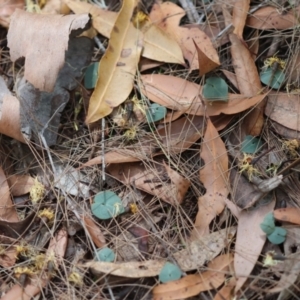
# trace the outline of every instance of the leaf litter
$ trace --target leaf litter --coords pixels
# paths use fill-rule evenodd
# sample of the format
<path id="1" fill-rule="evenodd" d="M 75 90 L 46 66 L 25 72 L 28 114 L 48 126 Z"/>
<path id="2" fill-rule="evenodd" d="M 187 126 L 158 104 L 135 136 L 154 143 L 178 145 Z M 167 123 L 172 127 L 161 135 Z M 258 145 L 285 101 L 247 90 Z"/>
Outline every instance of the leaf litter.
<path id="1" fill-rule="evenodd" d="M 294 299 L 299 281 L 299 202 L 300 184 L 298 175 L 300 158 L 298 93 L 300 88 L 297 74 L 299 38 L 298 18 L 299 8 L 297 2 L 291 1 L 275 7 L 267 1 L 258 4 L 254 1 L 139 1 L 135 0 L 84 2 L 72 0 L 50 0 L 33 2 L 6 1 L 0 9 L 1 37 L 0 117 L 1 146 L 0 264 L 3 269 L 0 291 L 3 299 L 28 299 L 35 297 L 54 299 L 72 299 L 192 299 L 196 296 L 208 299 L 262 299 L 273 296 L 279 299 Z M 276 220 L 276 232 L 287 232 L 286 238 L 278 237 L 282 245 L 261 230 L 266 214 L 272 214 Z M 165 263 L 180 271 L 181 279 L 164 283 L 158 282 Z M 99 71 L 89 75 L 96 86 L 83 85 L 86 67 L 96 63 Z M 259 143 L 259 149 L 250 154 L 245 145 L 245 139 L 251 144 Z M 277 87 L 272 83 L 279 70 L 286 76 Z M 107 262 L 104 253 L 110 253 L 112 258 Z M 261 83 L 262 70 L 268 70 Z M 105 199 L 105 195 L 115 195 L 114 199 Z"/>

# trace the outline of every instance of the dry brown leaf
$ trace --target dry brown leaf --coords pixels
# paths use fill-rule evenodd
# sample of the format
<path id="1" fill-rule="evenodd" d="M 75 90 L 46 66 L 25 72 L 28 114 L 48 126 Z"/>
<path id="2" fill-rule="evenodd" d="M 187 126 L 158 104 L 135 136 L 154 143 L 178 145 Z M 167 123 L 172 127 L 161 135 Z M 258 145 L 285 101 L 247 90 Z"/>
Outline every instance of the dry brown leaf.
<path id="1" fill-rule="evenodd" d="M 189 27 L 191 28 L 180 27 L 179 25 L 181 18 L 185 15 L 185 11 L 183 9 L 171 2 L 165 2 L 161 4 L 156 3 L 153 7 L 150 14 L 150 18 L 152 22 L 156 24 L 169 35 L 173 37 L 181 47 L 183 55 L 189 62 L 190 66 L 192 70 L 199 68 L 198 57 L 196 49 L 194 43 L 195 42 L 201 50 L 203 52 L 213 61 L 216 62 L 219 60 L 218 55 L 209 38 L 204 32 L 197 27 Z"/>
<path id="2" fill-rule="evenodd" d="M 141 33 L 139 33 L 130 21 L 131 17 L 136 6 L 136 0 L 125 0 L 119 13 L 111 35 L 108 47 L 99 64 L 99 74 L 95 89 L 90 99 L 87 117 L 86 118 L 86 123 L 92 123 L 106 116 L 112 112 L 113 108 L 118 106 L 126 100 L 133 87 L 135 75 L 143 44 L 142 40 L 143 38 Z"/>
<path id="3" fill-rule="evenodd" d="M 9 268 L 15 265 L 15 263 L 17 258 L 17 254 L 16 247 L 13 245 L 17 242 L 15 241 L 17 240 L 9 238 L 5 236 L 1 235 L 0 238 L 0 245 L 1 243 L 2 247 L 5 247 L 5 251 L 1 253 L 0 258 L 0 266 L 2 266 L 4 268 Z M 3 234 L 3 233 L 4 232 L 0 233 Z"/>
<path id="4" fill-rule="evenodd" d="M 216 57 L 219 59 L 216 61 L 212 60 L 217 58 L 215 57 L 211 57 L 211 58 L 206 55 L 206 52 L 203 52 L 195 42 L 194 43 L 195 47 L 197 51 L 198 56 L 199 70 L 199 76 L 201 76 L 207 73 L 208 73 L 216 68 L 221 65 L 220 64 L 219 57 Z"/>
<path id="5" fill-rule="evenodd" d="M 235 227 L 228 228 L 219 230 L 198 240 L 186 244 L 186 248 L 173 254 L 174 258 L 177 262 L 183 271 L 189 271 L 194 270 L 202 266 L 206 261 L 210 261 L 216 257 L 232 240 L 235 234 Z M 97 261 L 90 261 L 84 264 L 85 267 L 92 268 L 93 271 L 108 274 L 130 278 L 137 278 L 158 276 L 166 260 L 162 259 L 163 260 L 149 260 L 141 262 L 134 261 L 121 263 L 113 263 Z"/>
<path id="6" fill-rule="evenodd" d="M 23 195 L 30 192 L 30 190 L 35 183 L 35 182 L 34 178 L 29 175 L 10 175 L 7 180 L 10 188 L 10 191 L 13 196 L 18 196 Z"/>
<path id="7" fill-rule="evenodd" d="M 224 285 L 218 292 L 213 299 L 214 300 L 218 300 L 233 299 L 233 291 L 236 284 L 236 279 L 233 277 L 232 277 L 228 280 L 226 280 Z"/>
<path id="8" fill-rule="evenodd" d="M 282 92 L 276 92 L 278 93 L 273 93 L 269 95 L 267 104 L 265 108 L 265 113 L 269 118 L 286 127 L 292 129 L 296 131 L 300 131 L 299 115 L 300 109 L 299 94 L 289 94 Z"/>
<path id="9" fill-rule="evenodd" d="M 256 96 L 261 92 L 262 88 L 259 76 L 258 71 L 253 58 L 248 48 L 246 48 L 245 43 L 235 34 L 229 34 L 229 38 L 231 42 L 231 50 L 232 60 L 240 93 L 250 97 Z M 245 133 L 254 136 L 260 135 L 264 122 L 263 109 L 266 102 L 262 102 L 252 110 L 245 118 L 244 123 L 244 127 Z M 231 23 L 231 17 L 227 9 L 223 7 L 223 14 L 227 25 Z"/>
<path id="10" fill-rule="evenodd" d="M 59 263 L 63 263 L 63 259 L 67 248 L 68 238 L 68 234 L 66 229 L 62 227 L 50 241 L 49 246 L 46 252 L 46 255 L 50 255 L 54 252 L 57 259 Z"/>
<path id="11" fill-rule="evenodd" d="M 237 35 L 241 41 L 242 39 L 243 41 L 243 36 L 244 28 L 248 14 L 249 9 L 250 5 L 250 0 L 237 0 L 235 3 L 234 7 L 233 5 L 233 16 L 232 23 L 234 27 L 234 29 L 233 33 Z"/>
<path id="12" fill-rule="evenodd" d="M 143 58 L 140 59 L 139 66 L 139 71 L 141 72 L 154 68 L 158 67 L 164 63 L 156 61 L 146 58 L 141 57 Z"/>
<path id="13" fill-rule="evenodd" d="M 42 14 L 59 14 L 66 15 L 70 13 L 70 10 L 68 6 L 61 0 L 48 0 L 45 5 L 41 11 Z"/>
<path id="14" fill-rule="evenodd" d="M 248 278 L 254 267 L 258 259 L 266 240 L 266 234 L 261 230 L 260 226 L 266 214 L 272 211 L 275 205 L 275 201 L 273 201 L 268 204 L 257 208 L 251 211 L 244 210 L 239 213 L 238 230 L 236 240 L 234 260 L 234 264 L 235 274 L 237 279 L 237 283 L 235 289 L 235 294 L 241 288 Z"/>
<path id="15" fill-rule="evenodd" d="M 153 60 L 164 62 L 184 64 L 184 61 L 181 49 L 175 40 L 168 35 L 162 30 L 154 24 L 148 21 L 140 29 L 144 34 L 144 48 L 142 54 L 143 56 Z M 89 4 L 85 2 L 81 2 L 72 0 L 65 0 L 68 6 L 76 13 L 90 13 L 93 18 L 93 27 L 100 33 L 109 39 L 113 27 L 117 17 L 117 13 L 101 9 L 95 5 Z"/>
<path id="16" fill-rule="evenodd" d="M 192 232 L 192 237 L 196 239 L 198 235 L 206 235 L 209 231 L 208 227 L 210 223 L 216 216 L 222 212 L 225 206 L 225 200 L 229 192 L 228 187 L 228 159 L 227 150 L 217 131 L 212 123 L 210 119 L 208 119 L 206 131 L 203 140 L 201 152 L 201 157 L 204 161 L 205 165 L 200 171 L 200 180 L 206 189 L 206 193 L 198 199 L 198 205 L 199 209 L 196 217 L 195 226 Z"/>
<path id="17" fill-rule="evenodd" d="M 24 9 L 24 1 L 22 0 L 3 0 L 1 1 L 0 14 L 0 24 L 5 27 L 9 27 L 10 19 L 11 15 L 13 14 L 16 9 Z"/>
<path id="18" fill-rule="evenodd" d="M 7 38 L 11 59 L 14 63 L 19 57 L 25 57 L 25 71 L 24 76 L 28 81 L 41 91 L 51 92 L 54 87 L 59 70 L 63 67 L 65 60 L 65 52 L 68 48 L 69 35 L 71 31 L 85 28 L 89 22 L 89 16 L 86 14 L 61 16 L 63 15 L 45 15 L 28 13 L 17 9 L 12 16 Z M 38 32 L 35 28 L 39 28 Z"/>
<path id="19" fill-rule="evenodd" d="M 202 87 L 194 83 L 188 81 L 181 78 L 167 75 L 154 74 L 150 75 L 141 75 L 142 83 L 140 86 L 144 94 L 152 101 L 176 111 L 193 115 L 204 116 L 216 116 L 222 114 L 234 114 L 248 109 L 258 104 L 265 98 L 266 94 L 259 95 L 249 98 L 244 95 L 232 94 L 230 92 L 228 102 L 217 102 L 209 103 L 204 107 L 200 95 Z"/>
<path id="20" fill-rule="evenodd" d="M 289 222 L 291 223 L 300 225 L 300 209 L 295 207 L 286 207 L 288 208 L 284 208 L 276 209 L 274 212 L 274 216 L 277 220 L 285 222 Z"/>
<path id="21" fill-rule="evenodd" d="M 102 248 L 106 243 L 105 238 L 102 232 L 99 227 L 94 221 L 94 220 L 87 216 L 82 216 L 82 218 L 86 227 L 86 228 L 90 235 L 93 241 L 98 248 Z"/>
<path id="22" fill-rule="evenodd" d="M 217 288 L 224 283 L 226 273 L 229 269 L 229 265 L 233 259 L 232 255 L 225 254 L 220 256 L 219 256 L 209 263 L 208 267 L 209 271 L 206 271 L 200 274 L 188 275 L 180 279 L 175 281 L 171 281 L 164 284 L 160 284 L 153 289 L 153 300 L 168 299 L 186 299 L 189 297 L 197 295 L 201 292 Z"/>
<path id="23" fill-rule="evenodd" d="M 0 193 L 1 197 L 0 206 L 0 219 L 5 221 L 14 222 L 18 222 L 19 218 L 11 199 L 10 194 L 9 185 L 8 187 L 7 179 L 2 168 L 0 166 Z"/>
<path id="24" fill-rule="evenodd" d="M 260 9 L 255 12 L 248 17 L 246 25 L 250 27 L 262 30 L 275 29 L 279 30 L 283 30 L 291 28 L 299 24 L 300 6 L 289 10 L 284 14 L 276 7 L 272 6 L 268 6 Z"/>

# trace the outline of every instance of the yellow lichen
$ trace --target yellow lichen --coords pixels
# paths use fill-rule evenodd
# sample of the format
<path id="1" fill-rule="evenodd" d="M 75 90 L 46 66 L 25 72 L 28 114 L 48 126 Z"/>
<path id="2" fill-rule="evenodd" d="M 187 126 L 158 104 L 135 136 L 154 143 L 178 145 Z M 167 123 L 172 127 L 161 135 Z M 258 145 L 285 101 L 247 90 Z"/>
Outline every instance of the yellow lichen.
<path id="1" fill-rule="evenodd" d="M 297 149 L 299 149 L 300 144 L 299 140 L 295 139 L 290 139 L 292 140 L 287 140 L 283 141 L 282 145 L 284 150 L 287 150 L 292 157 L 295 158 L 299 156 Z"/>
<path id="2" fill-rule="evenodd" d="M 30 258 L 35 257 L 36 253 L 33 247 L 30 245 L 23 242 L 19 243 L 21 244 L 15 246 L 16 252 L 16 258 L 18 258 L 20 256 L 27 257 L 25 258 Z"/>
<path id="3" fill-rule="evenodd" d="M 279 260 L 274 260 L 274 256 L 275 252 L 274 251 L 270 251 L 266 253 L 266 257 L 264 258 L 263 265 L 265 267 L 271 267 L 277 265 L 278 261 Z"/>
<path id="4" fill-rule="evenodd" d="M 138 208 L 136 204 L 132 203 L 131 205 L 130 203 L 130 209 L 132 214 L 136 214 L 138 212 Z"/>
<path id="5" fill-rule="evenodd" d="M 45 188 L 43 184 L 39 182 L 37 178 L 35 178 L 35 182 L 31 189 L 30 190 L 30 197 L 32 202 L 34 203 L 38 203 L 43 197 L 45 193 Z"/>
<path id="6" fill-rule="evenodd" d="M 21 275 L 25 275 L 30 276 L 37 274 L 36 273 L 33 267 L 16 267 L 14 271 L 15 275 L 16 278 L 20 278 Z"/>
<path id="7" fill-rule="evenodd" d="M 46 208 L 44 209 L 38 213 L 38 216 L 41 218 L 45 218 L 49 221 L 47 222 L 51 222 L 55 219 L 54 218 L 55 215 L 53 210 L 48 208 Z"/>
<path id="8" fill-rule="evenodd" d="M 276 63 L 278 64 L 279 68 L 283 70 L 284 68 L 285 70 L 286 65 L 286 61 L 283 60 L 275 56 L 268 58 L 264 61 L 264 67 L 267 68 L 271 67 Z"/>
<path id="9" fill-rule="evenodd" d="M 249 181 L 252 181 L 252 177 L 260 174 L 260 173 L 252 164 L 253 156 L 249 154 L 243 153 L 243 158 L 239 160 L 239 164 L 238 165 L 240 172 L 240 173 L 244 172 L 247 174 Z"/>
<path id="10" fill-rule="evenodd" d="M 79 286 L 83 284 L 83 278 L 81 274 L 80 275 L 77 271 L 73 271 L 69 274 L 68 278 L 69 282 Z"/>

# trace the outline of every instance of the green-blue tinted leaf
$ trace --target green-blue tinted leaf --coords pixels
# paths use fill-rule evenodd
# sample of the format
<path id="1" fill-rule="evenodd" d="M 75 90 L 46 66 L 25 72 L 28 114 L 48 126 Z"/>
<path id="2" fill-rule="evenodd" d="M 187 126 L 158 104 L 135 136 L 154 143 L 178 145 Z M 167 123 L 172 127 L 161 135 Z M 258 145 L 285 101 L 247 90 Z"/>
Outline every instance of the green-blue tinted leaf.
<path id="1" fill-rule="evenodd" d="M 267 237 L 270 242 L 274 244 L 280 244 L 284 242 L 286 238 L 287 233 L 286 229 L 285 229 L 281 227 L 275 227 L 275 230 L 269 235 Z"/>
<path id="2" fill-rule="evenodd" d="M 107 262 L 113 262 L 115 259 L 115 254 L 111 249 L 106 247 L 107 248 L 98 249 L 97 252 L 95 259 L 96 260 Z"/>
<path id="3" fill-rule="evenodd" d="M 275 228 L 275 221 L 273 213 L 268 213 L 264 218 L 263 222 L 260 224 L 260 228 L 268 235 L 269 235 L 274 232 Z"/>
<path id="4" fill-rule="evenodd" d="M 180 279 L 182 275 L 181 271 L 178 266 L 175 265 L 167 261 L 161 270 L 159 276 L 159 280 L 163 283 Z"/>
<path id="5" fill-rule="evenodd" d="M 268 86 L 269 86 L 274 89 L 279 89 L 284 81 L 285 81 L 285 75 L 282 70 L 278 69 L 274 71 L 270 67 L 266 69 L 261 71 L 260 74 L 260 78 L 261 82 Z M 274 77 L 273 75 L 274 72 Z"/>
<path id="6" fill-rule="evenodd" d="M 242 152 L 250 154 L 254 154 L 254 153 L 258 152 L 263 145 L 261 139 L 254 137 L 250 135 L 247 135 L 242 143 L 241 150 Z"/>
<path id="7" fill-rule="evenodd" d="M 222 78 L 216 77 L 211 77 L 206 80 L 205 86 L 204 84 L 203 89 L 203 95 L 206 100 L 213 101 L 219 101 L 228 102 L 228 86 L 226 82 Z"/>
<path id="8" fill-rule="evenodd" d="M 147 121 L 150 122 L 156 122 L 161 120 L 166 116 L 167 112 L 167 111 L 166 107 L 160 105 L 156 103 L 153 103 L 148 109 L 146 112 Z"/>
<path id="9" fill-rule="evenodd" d="M 84 78 L 84 84 L 87 89 L 92 89 L 95 87 L 98 77 L 98 72 L 99 62 L 97 62 L 92 64 L 91 64 L 86 70 Z"/>

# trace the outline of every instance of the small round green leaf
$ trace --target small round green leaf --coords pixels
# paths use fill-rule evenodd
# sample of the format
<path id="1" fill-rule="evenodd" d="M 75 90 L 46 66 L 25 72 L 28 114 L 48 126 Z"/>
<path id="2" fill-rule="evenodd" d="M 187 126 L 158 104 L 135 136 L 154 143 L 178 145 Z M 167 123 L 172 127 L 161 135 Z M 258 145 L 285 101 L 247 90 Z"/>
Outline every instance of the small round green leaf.
<path id="1" fill-rule="evenodd" d="M 99 62 L 98 62 L 91 64 L 86 70 L 84 78 L 84 84 L 87 89 L 93 89 L 97 83 L 98 75 Z"/>
<path id="2" fill-rule="evenodd" d="M 242 152 L 250 154 L 254 154 L 260 150 L 260 149 L 263 145 L 263 143 L 261 139 L 254 137 L 250 135 L 247 135 L 242 143 L 241 150 Z"/>
<path id="3" fill-rule="evenodd" d="M 267 235 L 268 240 L 272 243 L 275 244 L 280 244 L 284 242 L 286 238 L 287 232 L 285 228 L 279 227 L 275 227 L 275 230 L 269 235 Z"/>
<path id="4" fill-rule="evenodd" d="M 161 270 L 159 276 L 159 280 L 163 283 L 180 279 L 182 275 L 181 271 L 178 266 L 175 265 L 167 261 Z"/>
<path id="5" fill-rule="evenodd" d="M 275 221 L 273 213 L 268 213 L 264 218 L 263 222 L 260 224 L 260 228 L 268 235 L 272 234 L 274 232 L 275 228 Z"/>
<path id="6" fill-rule="evenodd" d="M 95 258 L 95 260 L 107 262 L 113 262 L 115 259 L 115 254 L 111 249 L 106 247 L 107 248 L 98 249 Z"/>
<path id="7" fill-rule="evenodd" d="M 260 78 L 261 82 L 270 87 L 274 89 L 279 89 L 284 81 L 285 81 L 285 75 L 282 70 L 278 69 L 275 71 L 274 71 L 270 67 L 266 69 L 261 71 L 260 74 Z"/>
<path id="8" fill-rule="evenodd" d="M 219 101 L 228 102 L 228 86 L 226 82 L 222 78 L 216 77 L 211 77 L 206 80 L 205 86 L 204 84 L 203 89 L 203 95 L 206 100 L 213 101 Z"/>
<path id="9" fill-rule="evenodd" d="M 152 123 L 155 122 L 159 121 L 165 117 L 167 113 L 167 111 L 166 107 L 160 105 L 156 103 L 153 103 L 146 112 L 147 121 Z"/>
<path id="10" fill-rule="evenodd" d="M 100 219 L 104 220 L 112 218 L 122 213 L 124 213 L 125 209 L 120 198 L 113 192 L 111 191 L 104 191 L 97 194 L 94 199 L 95 203 L 92 204 L 91 209 L 93 214 Z"/>

